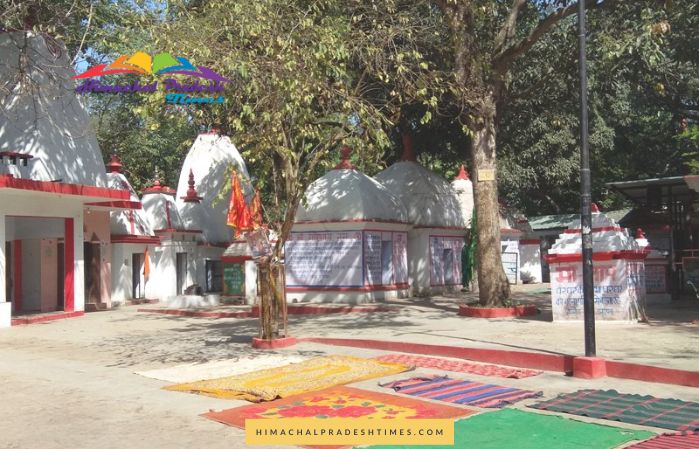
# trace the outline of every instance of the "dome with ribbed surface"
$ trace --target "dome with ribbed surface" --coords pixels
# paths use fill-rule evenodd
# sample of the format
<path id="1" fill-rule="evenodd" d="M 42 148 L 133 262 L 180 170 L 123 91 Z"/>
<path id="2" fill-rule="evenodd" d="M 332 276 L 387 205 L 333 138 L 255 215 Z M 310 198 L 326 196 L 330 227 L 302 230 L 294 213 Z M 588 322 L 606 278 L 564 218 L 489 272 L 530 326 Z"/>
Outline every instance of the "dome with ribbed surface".
<path id="1" fill-rule="evenodd" d="M 460 204 L 455 191 L 449 182 L 445 179 L 414 161 L 405 160 L 396 163 L 374 177 L 375 179 L 404 204 L 408 214 L 408 221 L 415 226 L 455 227 L 465 227 Z"/>
<path id="2" fill-rule="evenodd" d="M 312 183 L 306 191 L 305 200 L 299 207 L 296 216 L 296 222 L 317 221 L 342 221 L 365 220 L 391 221 L 403 223 L 407 222 L 407 216 L 404 206 L 383 186 L 377 181 L 355 169 L 340 168 L 332 170 Z"/>
<path id="3" fill-rule="evenodd" d="M 252 194 L 252 189 L 248 180 L 249 176 L 244 160 L 229 137 L 212 132 L 200 134 L 195 141 L 189 151 L 182 166 L 177 189 L 176 202 L 185 226 L 201 230 L 205 241 L 212 243 L 226 243 L 232 241 L 232 228 L 226 225 L 230 193 L 224 197 L 220 197 L 221 192 L 227 189 L 231 181 L 231 171 L 234 166 L 240 176 L 245 195 L 250 198 Z M 193 175 L 197 193 L 201 198 L 200 203 L 186 202 L 182 199 L 188 194 L 190 169 Z"/>

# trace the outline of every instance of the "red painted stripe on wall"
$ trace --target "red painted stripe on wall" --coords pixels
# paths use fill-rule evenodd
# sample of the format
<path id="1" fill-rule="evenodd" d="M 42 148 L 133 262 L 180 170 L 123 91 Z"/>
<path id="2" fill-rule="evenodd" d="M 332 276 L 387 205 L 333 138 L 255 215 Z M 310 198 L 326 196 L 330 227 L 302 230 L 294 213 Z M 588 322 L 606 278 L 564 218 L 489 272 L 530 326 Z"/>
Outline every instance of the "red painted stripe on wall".
<path id="1" fill-rule="evenodd" d="M 64 253 L 65 261 L 64 265 L 65 269 L 64 284 L 64 311 L 69 312 L 74 312 L 74 271 L 75 259 L 74 254 L 75 250 L 74 245 L 74 219 L 70 218 L 65 218 L 64 243 Z"/>

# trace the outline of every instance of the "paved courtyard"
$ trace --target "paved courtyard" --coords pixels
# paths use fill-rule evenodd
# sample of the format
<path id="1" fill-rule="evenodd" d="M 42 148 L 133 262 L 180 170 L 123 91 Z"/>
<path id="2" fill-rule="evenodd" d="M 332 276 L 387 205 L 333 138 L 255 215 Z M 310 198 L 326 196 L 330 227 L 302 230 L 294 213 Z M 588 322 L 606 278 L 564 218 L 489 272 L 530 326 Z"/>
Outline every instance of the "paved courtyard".
<path id="1" fill-rule="evenodd" d="M 249 343 L 258 330 L 256 318 L 190 318 L 138 312 L 133 306 L 71 319 L 14 328 L 0 332 L 0 376 L 3 388 L 0 404 L 0 448 L 173 448 L 188 447 L 229 448 L 244 447 L 243 431 L 202 418 L 199 414 L 247 403 L 162 390 L 166 382 L 140 376 L 133 372 L 190 363 L 234 358 L 255 354 Z M 558 352 L 579 355 L 584 348 L 581 324 L 554 324 L 546 320 L 547 311 L 531 319 L 472 320 L 456 316 L 456 299 L 450 298 L 400 300 L 399 310 L 391 312 L 291 316 L 290 325 L 293 335 L 375 339 L 459 346 Z M 597 332 L 598 355 L 609 358 L 698 371 L 699 327 L 691 322 L 699 317 L 699 302 L 677 304 L 675 310 L 650 307 L 651 324 L 599 324 Z M 699 388 L 607 378 L 586 381 L 549 372 L 526 379 L 497 379 L 497 383 L 541 390 L 546 398 L 583 388 L 613 388 L 623 392 L 699 401 Z M 384 352 L 311 343 L 302 343 L 275 353 L 307 355 L 342 354 L 374 356 Z M 378 391 L 377 379 L 351 385 Z M 475 381 L 495 382 L 492 378 L 467 375 Z M 437 373 L 426 368 L 417 372 Z M 641 427 L 614 423 L 621 427 Z M 538 295 L 524 292 L 533 299 Z M 380 379 L 389 380 L 402 375 Z"/>

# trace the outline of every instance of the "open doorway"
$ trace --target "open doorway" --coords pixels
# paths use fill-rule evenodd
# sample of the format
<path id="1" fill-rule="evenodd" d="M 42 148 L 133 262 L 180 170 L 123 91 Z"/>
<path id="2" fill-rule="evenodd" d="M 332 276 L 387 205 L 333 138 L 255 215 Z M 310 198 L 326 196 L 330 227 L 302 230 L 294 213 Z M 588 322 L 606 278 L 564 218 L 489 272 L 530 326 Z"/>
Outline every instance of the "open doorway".
<path id="1" fill-rule="evenodd" d="M 141 299 L 145 297 L 145 282 L 143 269 L 144 269 L 144 253 L 132 253 L 132 299 Z"/>
<path id="2" fill-rule="evenodd" d="M 100 243 L 84 242 L 85 278 L 85 299 L 87 304 L 97 304 L 101 303 L 101 272 L 100 268 L 101 254 Z"/>
<path id="3" fill-rule="evenodd" d="M 176 287 L 177 289 L 176 294 L 179 295 L 183 294 L 186 288 L 187 276 L 187 253 L 181 253 L 177 252 L 176 255 Z"/>

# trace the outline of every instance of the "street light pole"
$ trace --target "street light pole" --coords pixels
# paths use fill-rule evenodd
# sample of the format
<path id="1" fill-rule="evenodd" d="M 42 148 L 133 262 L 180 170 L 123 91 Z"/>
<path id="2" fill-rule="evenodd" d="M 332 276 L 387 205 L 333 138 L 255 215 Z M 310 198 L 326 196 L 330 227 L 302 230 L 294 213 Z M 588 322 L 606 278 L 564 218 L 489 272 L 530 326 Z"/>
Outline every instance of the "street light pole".
<path id="1" fill-rule="evenodd" d="M 580 96 L 580 126 L 581 148 L 581 221 L 582 243 L 582 267 L 584 310 L 585 357 L 596 357 L 594 300 L 592 256 L 592 226 L 591 203 L 591 179 L 588 140 L 588 112 L 586 60 L 585 0 L 578 0 L 579 60 Z"/>

